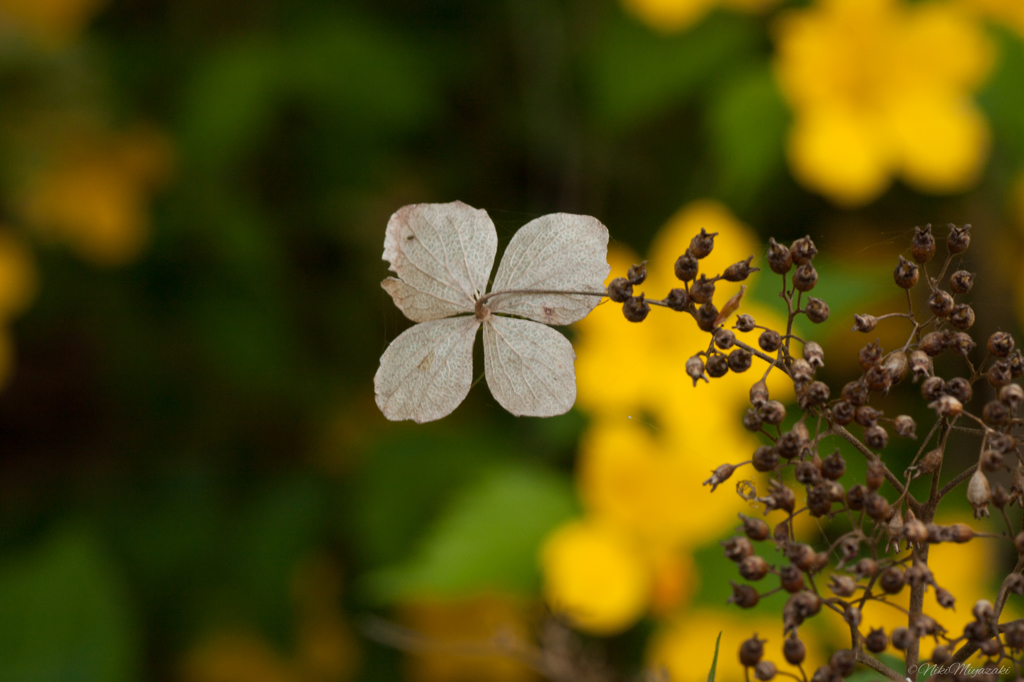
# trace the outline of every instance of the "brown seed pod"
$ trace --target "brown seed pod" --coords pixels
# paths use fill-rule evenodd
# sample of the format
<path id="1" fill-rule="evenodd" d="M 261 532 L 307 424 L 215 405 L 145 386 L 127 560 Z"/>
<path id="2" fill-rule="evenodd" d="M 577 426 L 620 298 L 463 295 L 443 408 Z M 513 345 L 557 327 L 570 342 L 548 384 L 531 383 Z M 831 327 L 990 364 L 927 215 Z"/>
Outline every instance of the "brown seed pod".
<path id="1" fill-rule="evenodd" d="M 760 271 L 760 268 L 750 266 L 753 256 L 751 256 L 746 259 L 729 266 L 722 275 L 722 279 L 732 282 L 737 282 L 746 280 L 751 273 Z"/>
<path id="2" fill-rule="evenodd" d="M 733 592 L 726 603 L 734 603 L 741 608 L 747 609 L 755 607 L 759 600 L 759 595 L 756 589 L 748 585 L 738 584 L 731 582 Z"/>
<path id="3" fill-rule="evenodd" d="M 885 467 L 881 460 L 876 457 L 868 461 L 866 472 L 866 485 L 872 491 L 878 490 L 881 486 L 885 479 L 884 475 Z"/>
<path id="4" fill-rule="evenodd" d="M 857 586 L 856 582 L 850 577 L 837 574 L 832 574 L 829 589 L 835 594 L 840 597 L 848 597 L 854 594 Z"/>
<path id="5" fill-rule="evenodd" d="M 639 264 L 635 264 L 628 269 L 627 274 L 627 278 L 630 283 L 634 285 L 642 284 L 646 279 L 647 276 L 646 261 Z"/>
<path id="6" fill-rule="evenodd" d="M 767 260 L 772 271 L 778 274 L 785 274 L 791 269 L 793 262 L 790 250 L 789 248 L 776 242 L 773 238 L 770 237 L 767 255 Z"/>
<path id="7" fill-rule="evenodd" d="M 741 332 L 747 333 L 753 330 L 756 325 L 754 318 L 748 314 L 740 314 L 737 318 L 735 328 Z"/>
<path id="8" fill-rule="evenodd" d="M 834 670 L 842 677 L 848 677 L 853 673 L 856 663 L 856 658 L 854 652 L 848 649 L 841 649 L 834 652 L 830 658 L 830 667 Z"/>
<path id="9" fill-rule="evenodd" d="M 744 531 L 748 538 L 757 541 L 762 541 L 768 538 L 770 531 L 768 524 L 764 520 L 750 517 L 742 514 L 738 515 L 742 522 Z"/>
<path id="10" fill-rule="evenodd" d="M 750 539 L 744 536 L 736 536 L 720 542 L 723 547 L 725 556 L 732 561 L 739 562 L 745 558 L 752 555 L 754 551 L 753 546 Z"/>
<path id="11" fill-rule="evenodd" d="M 761 659 L 763 655 L 763 645 L 766 640 L 759 640 L 755 634 L 752 638 L 746 640 L 741 644 L 739 652 L 739 659 L 742 665 L 749 667 L 755 666 Z"/>
<path id="12" fill-rule="evenodd" d="M 990 353 L 998 357 L 1007 357 L 1013 351 L 1015 344 L 1013 337 L 1006 332 L 999 331 L 991 334 L 987 342 L 987 347 Z"/>
<path id="13" fill-rule="evenodd" d="M 874 559 L 866 557 L 860 560 L 855 567 L 855 573 L 859 579 L 862 579 L 874 577 L 878 571 L 878 567 L 877 563 Z"/>
<path id="14" fill-rule="evenodd" d="M 729 369 L 728 359 L 726 355 L 719 353 L 708 358 L 706 365 L 706 373 L 712 378 L 719 378 L 726 375 Z"/>
<path id="15" fill-rule="evenodd" d="M 823 323 L 828 319 L 830 312 L 828 305 L 822 299 L 814 297 L 809 297 L 806 305 L 804 311 L 809 320 L 817 324 Z"/>
<path id="16" fill-rule="evenodd" d="M 928 536 L 928 531 L 926 525 L 921 521 L 917 519 L 910 519 L 905 522 L 902 528 L 903 537 L 910 542 L 915 543 L 923 543 L 927 542 Z"/>
<path id="17" fill-rule="evenodd" d="M 780 509 L 788 513 L 792 513 L 795 507 L 795 495 L 791 489 L 776 480 L 772 480 L 769 486 L 769 495 L 762 500 L 766 505 L 765 513 L 776 509 Z"/>
<path id="18" fill-rule="evenodd" d="M 974 536 L 974 531 L 970 527 L 963 523 L 955 523 L 947 527 L 946 535 L 950 541 L 960 544 L 970 541 Z"/>
<path id="19" fill-rule="evenodd" d="M 967 330 L 975 323 L 975 313 L 969 304 L 957 304 L 954 307 L 949 319 L 951 325 L 960 330 Z"/>
<path id="20" fill-rule="evenodd" d="M 623 303 L 632 297 L 633 285 L 625 278 L 619 277 L 612 280 L 609 284 L 607 290 L 608 298 L 614 302 L 619 303 Z"/>
<path id="21" fill-rule="evenodd" d="M 956 255 L 962 253 L 967 250 L 970 244 L 970 233 L 971 225 L 966 223 L 963 227 L 958 227 L 953 224 L 949 224 L 949 233 L 947 239 L 947 250 L 952 255 Z"/>
<path id="22" fill-rule="evenodd" d="M 743 419 L 743 424 L 746 429 L 752 432 L 758 432 L 761 430 L 763 422 L 760 416 L 756 410 L 750 407 L 745 413 Z"/>
<path id="23" fill-rule="evenodd" d="M 818 274 L 814 267 L 809 263 L 805 263 L 796 268 L 793 275 L 793 285 L 795 289 L 803 292 L 807 292 L 811 290 L 816 286 L 818 279 Z"/>
<path id="24" fill-rule="evenodd" d="M 962 356 L 966 356 L 976 347 L 976 343 L 969 335 L 964 332 L 957 332 L 950 337 L 949 342 L 949 347 L 956 353 Z"/>
<path id="25" fill-rule="evenodd" d="M 998 388 L 1009 384 L 1012 380 L 1012 376 L 1009 364 L 1004 361 L 999 361 L 990 366 L 986 374 L 987 379 L 991 385 Z"/>
<path id="26" fill-rule="evenodd" d="M 869 396 L 870 388 L 867 383 L 861 380 L 857 380 L 846 383 L 842 389 L 841 398 L 855 407 L 861 406 L 867 402 Z"/>
<path id="27" fill-rule="evenodd" d="M 893 566 L 883 571 L 879 579 L 879 585 L 883 591 L 889 594 L 896 594 L 903 590 L 905 583 L 905 579 L 904 572 L 897 567 Z"/>
<path id="28" fill-rule="evenodd" d="M 790 247 L 790 251 L 793 263 L 801 265 L 810 263 L 817 254 L 818 250 L 811 239 L 809 235 L 792 242 Z"/>
<path id="29" fill-rule="evenodd" d="M 969 402 L 973 396 L 973 389 L 970 382 L 966 379 L 962 377 L 954 377 L 945 385 L 945 392 L 957 399 L 961 404 L 965 404 Z"/>
<path id="30" fill-rule="evenodd" d="M 864 442 L 870 449 L 879 450 L 885 448 L 888 438 L 888 433 L 880 424 L 875 424 L 868 427 L 864 430 Z"/>
<path id="31" fill-rule="evenodd" d="M 918 349 L 913 351 L 909 355 L 909 365 L 915 380 L 929 378 L 933 373 L 933 362 L 930 357 L 923 351 Z"/>
<path id="32" fill-rule="evenodd" d="M 775 470 L 779 463 L 779 456 L 776 449 L 770 446 L 759 446 L 755 452 L 752 459 L 752 464 L 756 470 L 763 473 Z"/>
<path id="33" fill-rule="evenodd" d="M 950 289 L 956 294 L 967 294 L 972 288 L 975 275 L 964 270 L 959 270 L 950 275 Z"/>
<path id="34" fill-rule="evenodd" d="M 696 386 L 698 380 L 703 379 L 706 383 L 708 380 L 704 375 L 705 366 L 703 361 L 699 356 L 695 355 L 688 359 L 685 366 L 685 370 L 687 374 L 693 381 L 693 385 Z"/>
<path id="35" fill-rule="evenodd" d="M 906 289 L 910 289 L 918 282 L 919 276 L 919 267 L 915 264 L 907 260 L 900 254 L 898 264 L 894 272 L 894 279 L 897 286 Z"/>
<path id="36" fill-rule="evenodd" d="M 939 645 L 934 648 L 930 661 L 937 665 L 942 665 L 949 661 L 951 657 L 951 653 L 947 647 L 943 645 Z"/>
<path id="37" fill-rule="evenodd" d="M 954 299 L 948 292 L 941 290 L 936 290 L 928 298 L 927 303 L 930 309 L 935 316 L 942 318 L 949 317 L 953 310 L 954 306 Z"/>
<path id="38" fill-rule="evenodd" d="M 954 595 L 944 588 L 938 586 L 935 590 L 936 601 L 944 608 L 954 608 L 955 604 L 955 599 Z"/>
<path id="39" fill-rule="evenodd" d="M 876 492 L 872 492 L 865 497 L 864 504 L 864 511 L 873 519 L 880 522 L 888 520 L 891 514 L 891 506 L 886 498 Z"/>
<path id="40" fill-rule="evenodd" d="M 761 660 L 755 667 L 755 677 L 762 682 L 768 682 L 774 678 L 777 672 L 776 666 L 772 661 L 766 660 Z"/>
<path id="41" fill-rule="evenodd" d="M 897 627 L 892 632 L 891 640 L 894 648 L 903 651 L 909 648 L 914 640 L 915 639 L 909 630 L 904 627 Z"/>
<path id="42" fill-rule="evenodd" d="M 806 654 L 806 648 L 803 642 L 794 635 L 786 639 L 783 646 L 783 651 L 784 657 L 788 663 L 795 666 L 799 665 L 804 661 Z"/>
<path id="43" fill-rule="evenodd" d="M 689 307 L 690 303 L 689 294 L 683 289 L 675 288 L 670 290 L 669 294 L 665 300 L 666 305 L 671 309 L 678 312 L 684 311 Z"/>
<path id="44" fill-rule="evenodd" d="M 622 310 L 626 319 L 632 322 L 641 322 L 646 318 L 650 311 L 650 306 L 644 299 L 644 294 L 642 293 L 638 296 L 630 296 L 623 304 Z"/>
<path id="45" fill-rule="evenodd" d="M 883 351 L 877 340 L 875 342 L 867 344 L 858 351 L 858 359 L 861 366 L 865 371 L 881 362 Z"/>
<path id="46" fill-rule="evenodd" d="M 791 593 L 797 593 L 804 589 L 805 585 L 803 575 L 797 567 L 793 565 L 781 567 L 779 574 L 781 585 L 784 590 Z"/>
<path id="47" fill-rule="evenodd" d="M 863 509 L 865 499 L 869 491 L 863 484 L 855 484 L 847 491 L 845 496 L 847 507 L 853 511 L 858 511 Z"/>
<path id="48" fill-rule="evenodd" d="M 1011 417 L 1011 412 L 1008 406 L 1004 403 L 998 400 L 993 400 L 984 405 L 982 415 L 983 419 L 989 426 L 1000 426 L 1006 423 Z"/>
<path id="49" fill-rule="evenodd" d="M 954 397 L 950 395 L 944 395 L 937 400 L 928 404 L 928 407 L 934 409 L 939 416 L 946 417 L 958 417 L 962 412 L 962 404 Z"/>
<path id="50" fill-rule="evenodd" d="M 803 358 L 808 361 L 815 370 L 824 367 L 824 355 L 822 347 L 816 342 L 810 341 L 805 343 L 802 352 Z"/>
<path id="51" fill-rule="evenodd" d="M 739 569 L 740 575 L 747 580 L 753 581 L 757 581 L 763 578 L 767 573 L 769 569 L 767 561 L 763 558 L 757 555 L 752 555 L 745 558 L 740 562 Z"/>
<path id="52" fill-rule="evenodd" d="M 677 260 L 675 264 L 675 274 L 678 279 L 685 282 L 691 281 L 695 279 L 699 270 L 699 262 L 697 258 L 690 253 L 688 248 Z"/>
<path id="53" fill-rule="evenodd" d="M 883 629 L 879 628 L 872 628 L 865 640 L 865 645 L 868 650 L 874 653 L 882 653 L 888 646 L 889 640 Z"/>
<path id="54" fill-rule="evenodd" d="M 1019 406 L 1024 402 L 1024 389 L 1018 384 L 1010 383 L 1000 388 L 998 395 L 1000 400 L 1013 411 L 1016 411 Z"/>
<path id="55" fill-rule="evenodd" d="M 773 330 L 764 330 L 758 339 L 758 343 L 762 350 L 769 352 L 774 352 L 781 346 L 782 342 L 781 335 L 777 332 Z"/>
<path id="56" fill-rule="evenodd" d="M 927 334 L 922 338 L 919 344 L 919 348 L 925 352 L 929 357 L 935 357 L 942 353 L 948 345 L 948 339 L 945 333 L 940 331 L 935 331 Z"/>
<path id="57" fill-rule="evenodd" d="M 918 263 L 925 263 L 931 259 L 935 252 L 936 245 L 934 237 L 931 231 L 931 225 L 927 224 L 923 230 L 919 227 L 915 227 L 915 233 L 911 241 L 913 259 Z"/>
<path id="58" fill-rule="evenodd" d="M 839 479 L 845 474 L 846 468 L 846 463 L 844 459 L 841 455 L 838 447 L 832 454 L 822 460 L 821 467 L 821 474 L 826 478 L 834 481 Z"/>
<path id="59" fill-rule="evenodd" d="M 913 418 L 907 415 L 899 415 L 894 420 L 894 428 L 898 435 L 907 438 L 916 439 L 916 423 Z"/>
<path id="60" fill-rule="evenodd" d="M 882 416 L 883 413 L 868 405 L 862 405 L 856 409 L 854 419 L 858 425 L 867 428 L 877 423 L 878 418 Z"/>
<path id="61" fill-rule="evenodd" d="M 943 451 L 940 447 L 929 451 L 923 456 L 918 465 L 918 470 L 924 474 L 931 474 L 938 470 L 943 458 Z"/>
<path id="62" fill-rule="evenodd" d="M 873 330 L 877 325 L 878 321 L 876 317 L 871 315 L 864 315 L 854 314 L 854 324 L 852 331 L 867 333 Z"/>
<path id="63" fill-rule="evenodd" d="M 973 508 L 975 519 L 989 516 L 988 506 L 991 499 L 991 490 L 989 482 L 981 467 L 979 467 L 974 473 L 969 481 L 967 489 L 967 499 Z"/>
<path id="64" fill-rule="evenodd" d="M 769 400 L 762 405 L 760 409 L 760 415 L 765 422 L 774 425 L 778 425 L 785 419 L 786 413 L 785 407 L 781 402 L 774 400 Z"/>
<path id="65" fill-rule="evenodd" d="M 736 348 L 729 353 L 728 360 L 729 369 L 734 372 L 740 373 L 747 371 L 752 366 L 752 354 L 748 351 L 742 348 Z"/>
<path id="66" fill-rule="evenodd" d="M 694 316 L 698 326 L 702 331 L 711 332 L 714 328 L 719 312 L 716 306 L 709 301 L 698 308 Z"/>
<path id="67" fill-rule="evenodd" d="M 831 412 L 835 421 L 841 425 L 849 424 L 854 418 L 855 409 L 849 402 L 842 400 L 834 404 L 831 408 Z"/>
<path id="68" fill-rule="evenodd" d="M 807 504 L 810 515 L 817 518 L 823 517 L 829 514 L 831 510 L 832 498 L 829 489 L 822 485 L 817 485 L 808 489 L 807 496 Z"/>
<path id="69" fill-rule="evenodd" d="M 752 405 L 756 407 L 762 406 L 769 399 L 769 393 L 764 380 L 760 380 L 751 386 L 749 393 L 749 400 Z"/>
<path id="70" fill-rule="evenodd" d="M 692 238 L 690 244 L 688 251 L 694 256 L 699 259 L 703 259 L 711 253 L 714 247 L 714 239 L 718 234 L 717 232 L 709 234 L 701 227 L 701 232 Z"/>
<path id="71" fill-rule="evenodd" d="M 709 302 L 713 299 L 715 291 L 715 281 L 707 279 L 705 274 L 701 274 L 699 278 L 690 286 L 690 297 L 694 302 L 703 304 Z"/>
<path id="72" fill-rule="evenodd" d="M 930 376 L 922 383 L 921 392 L 923 397 L 930 402 L 936 400 L 946 392 L 946 383 L 941 377 L 935 376 Z"/>

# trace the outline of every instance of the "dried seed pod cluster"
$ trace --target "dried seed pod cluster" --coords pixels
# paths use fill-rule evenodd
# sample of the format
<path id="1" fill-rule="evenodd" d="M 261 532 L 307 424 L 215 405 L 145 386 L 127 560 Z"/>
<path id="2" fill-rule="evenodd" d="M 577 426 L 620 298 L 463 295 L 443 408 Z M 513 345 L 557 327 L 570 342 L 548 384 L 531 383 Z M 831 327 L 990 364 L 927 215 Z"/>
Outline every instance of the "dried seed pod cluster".
<path id="1" fill-rule="evenodd" d="M 937 524 L 940 502 L 953 495 L 967 500 L 979 519 L 995 507 L 1007 530 L 995 536 L 1011 543 L 1024 567 L 1024 528 L 1012 522 L 1007 507 L 1024 504 L 1024 468 L 1018 447 L 1024 391 L 1014 380 L 1024 374 L 1024 358 L 1011 335 L 1001 330 L 978 342 L 971 336 L 976 314 L 966 298 L 973 286 L 974 273 L 951 266 L 960 264 L 970 244 L 970 226 L 948 226 L 943 264 L 928 272 L 939 246 L 930 225 L 914 229 L 908 256 L 900 255 L 892 276 L 897 287 L 906 291 L 907 312 L 855 315 L 853 331 L 869 333 L 882 323 L 907 325 L 906 343 L 886 350 L 877 340 L 867 342 L 856 355 L 861 374 L 850 378 L 835 395 L 816 375 L 826 362 L 821 345 L 794 336 L 793 323 L 800 313 L 816 324 L 828 319 L 828 304 L 809 295 L 819 279 L 812 262 L 818 250 L 809 236 L 787 246 L 770 239 L 766 256 L 769 269 L 783 278 L 781 295 L 788 312 L 785 332 L 761 326 L 749 315 L 740 313 L 729 330 L 722 325 L 739 302 L 737 296 L 719 311 L 713 303 L 716 281 L 741 281 L 756 270 L 748 259 L 711 278 L 700 272 L 701 260 L 713 250 L 715 236 L 700 232 L 674 266 L 683 286 L 654 304 L 690 313 L 710 338 L 708 347 L 686 360 L 686 371 L 694 383 L 749 369 L 755 357 L 766 364 L 750 389 L 750 407 L 741 419 L 745 428 L 765 439 L 746 462 L 721 464 L 705 482 L 713 491 L 748 464 L 766 477 L 739 481 L 737 493 L 762 509 L 766 519 L 742 516 L 738 535 L 722 543 L 725 556 L 736 563 L 739 576 L 727 601 L 743 609 L 754 608 L 765 595 L 781 590 L 789 594 L 782 611 L 781 650 L 786 663 L 799 668 L 792 676 L 807 682 L 801 629 L 807 620 L 831 611 L 843 619 L 851 637 L 849 649 L 841 649 L 811 675 L 811 681 L 848 677 L 860 662 L 891 678 L 916 678 L 921 638 L 934 639 L 933 663 L 959 662 L 978 651 L 995 662 L 1024 657 L 1024 624 L 999 622 L 1009 594 L 1024 595 L 1024 575 L 1011 571 L 993 601 L 973 605 L 974 620 L 959 632 L 947 631 L 936 618 L 923 612 L 924 595 L 931 590 L 940 609 L 954 609 L 957 596 L 938 583 L 928 564 L 928 548 L 935 543 L 970 544 L 980 533 L 964 523 Z M 930 424 L 921 426 L 908 414 L 887 416 L 877 401 L 901 384 L 917 386 Z M 741 645 L 739 656 L 749 676 L 768 681 L 782 670 L 766 657 L 765 640 L 755 635 Z M 793 519 L 802 513 L 826 521 L 839 517 L 843 531 L 811 545 L 795 539 Z M 906 625 L 888 632 L 863 621 L 862 610 L 867 602 L 881 602 L 906 614 Z M 784 373 L 794 386 L 799 413 L 788 423 L 786 405 L 771 397 L 765 380 L 772 371 Z M 972 466 L 954 471 L 946 448 L 954 430 L 976 437 Z M 885 453 L 893 439 L 913 440 L 918 452 L 910 465 L 894 468 Z M 865 466 L 864 480 L 851 480 L 838 441 L 846 441 Z M 628 320 L 632 296 L 621 295 L 633 281 L 631 276 L 609 288 L 609 295 L 623 303 Z M 873 654 L 902 652 L 908 672 L 895 672 Z M 911 492 L 911 481 L 920 476 L 931 480 L 930 492 L 923 500 Z M 893 596 L 910 591 L 910 611 L 890 603 Z M 940 367 L 959 367 L 959 377 L 935 370 L 941 356 Z M 743 341 L 746 334 L 757 334 L 754 344 Z"/>

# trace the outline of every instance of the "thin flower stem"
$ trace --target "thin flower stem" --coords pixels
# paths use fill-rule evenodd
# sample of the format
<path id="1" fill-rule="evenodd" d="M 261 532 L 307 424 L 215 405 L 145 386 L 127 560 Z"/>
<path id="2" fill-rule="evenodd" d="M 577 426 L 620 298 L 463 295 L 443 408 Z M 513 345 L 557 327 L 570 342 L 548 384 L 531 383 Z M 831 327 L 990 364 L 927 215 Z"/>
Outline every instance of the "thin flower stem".
<path id="1" fill-rule="evenodd" d="M 892 680 L 898 680 L 902 681 L 904 677 L 873 657 L 866 654 L 860 648 L 855 651 L 856 660 L 866 665 L 881 674 Z"/>

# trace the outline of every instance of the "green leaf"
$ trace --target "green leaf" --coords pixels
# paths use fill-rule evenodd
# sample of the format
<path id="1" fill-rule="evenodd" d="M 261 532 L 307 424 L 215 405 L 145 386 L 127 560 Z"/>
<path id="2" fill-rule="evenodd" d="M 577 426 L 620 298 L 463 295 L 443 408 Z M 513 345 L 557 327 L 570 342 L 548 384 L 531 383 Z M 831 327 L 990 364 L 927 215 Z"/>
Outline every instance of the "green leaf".
<path id="1" fill-rule="evenodd" d="M 714 682 L 716 673 L 717 664 L 717 660 L 719 652 L 719 647 L 722 634 L 720 630 L 716 643 L 712 664 L 708 675 L 707 682 Z"/>
<path id="2" fill-rule="evenodd" d="M 784 166 L 784 139 L 789 122 L 789 113 L 776 86 L 767 62 L 761 62 L 725 80 L 716 92 L 708 110 L 708 125 L 714 160 L 718 169 L 717 194 L 732 205 L 742 205 L 755 197 L 770 178 L 780 173 Z"/>
<path id="3" fill-rule="evenodd" d="M 698 87 L 726 71 L 733 62 L 748 58 L 758 46 L 759 32 L 757 25 L 751 19 L 723 13 L 715 13 L 688 32 L 670 36 L 655 34 L 638 23 L 623 16 L 611 21 L 590 56 L 589 75 L 595 113 L 599 123 L 610 128 L 621 129 L 660 114 L 691 97 Z"/>
<path id="4" fill-rule="evenodd" d="M 538 583 L 537 551 L 544 537 L 555 527 L 577 513 L 571 482 L 562 475 L 520 464 L 510 464 L 489 469 L 453 500 L 448 509 L 425 535 L 416 553 L 408 561 L 370 573 L 365 585 L 370 596 L 378 601 L 392 602 L 415 597 L 464 595 L 486 590 L 494 590 L 519 594 L 534 594 Z"/>
<path id="5" fill-rule="evenodd" d="M 136 632 L 121 586 L 108 559 L 92 534 L 82 529 L 67 529 L 47 538 L 42 544 L 22 556 L 7 561 L 0 569 L 0 676 L 0 682 L 125 682 L 137 678 Z"/>

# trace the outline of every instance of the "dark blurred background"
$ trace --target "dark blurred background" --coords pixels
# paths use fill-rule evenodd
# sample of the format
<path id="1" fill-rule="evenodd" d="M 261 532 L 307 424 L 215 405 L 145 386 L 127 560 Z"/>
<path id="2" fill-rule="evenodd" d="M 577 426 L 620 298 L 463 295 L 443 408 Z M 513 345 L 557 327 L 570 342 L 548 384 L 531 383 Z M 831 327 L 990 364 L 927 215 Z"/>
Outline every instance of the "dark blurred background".
<path id="1" fill-rule="evenodd" d="M 760 240 L 812 235 L 833 265 L 832 292 L 876 297 L 877 259 L 905 251 L 913 224 L 974 222 L 975 266 L 991 277 L 976 305 L 980 329 L 1015 328 L 1024 162 L 1024 48 L 1012 0 L 968 3 L 953 23 L 984 42 L 950 59 L 977 62 L 968 75 L 943 76 L 944 64 L 917 65 L 980 115 L 980 128 L 934 127 L 922 147 L 978 159 L 956 179 L 932 182 L 913 173 L 914 151 L 884 166 L 877 188 L 846 191 L 843 178 L 815 182 L 815 170 L 789 136 L 815 101 L 843 95 L 786 90 L 780 16 L 844 3 L 667 0 L 323 1 L 0 0 L 0 363 L 6 383 L 0 396 L 0 680 L 254 682 L 525 679 L 531 673 L 499 659 L 445 659 L 431 642 L 489 636 L 500 625 L 530 638 L 541 611 L 538 548 L 550 531 L 581 512 L 572 481 L 578 441 L 591 424 L 584 410 L 550 420 L 510 418 L 479 384 L 453 416 L 432 425 L 387 424 L 373 402 L 372 380 L 382 350 L 408 324 L 380 288 L 382 239 L 390 213 L 407 203 L 461 200 L 490 212 L 503 244 L 531 218 L 560 210 L 595 215 L 610 228 L 614 248 L 643 254 L 668 218 L 695 199 L 717 199 Z M 640 668 L 656 618 L 619 633 L 604 654 L 623 672 Z M 403 652 L 366 636 L 369 616 L 395 621 L 427 638 Z M 808 80 L 845 82 L 860 56 L 821 60 Z M 841 168 L 862 144 L 837 132 L 835 145 L 808 143 Z M 870 29 L 891 13 L 927 4 L 891 1 L 862 22 Z M 940 154 L 920 161 L 927 169 L 947 163 Z M 693 679 L 706 677 L 706 661 L 696 661 Z M 860 78 L 881 78 L 891 64 Z"/>

